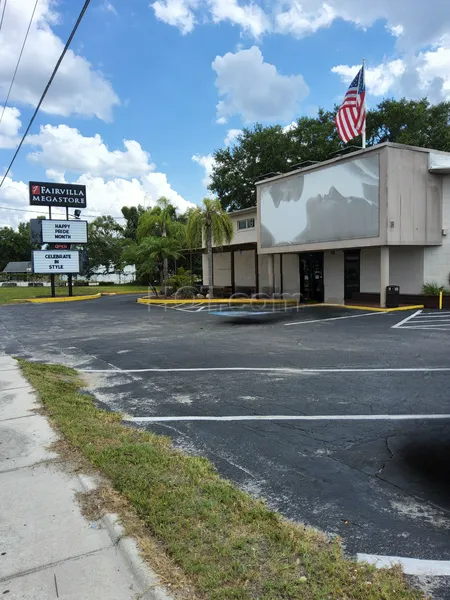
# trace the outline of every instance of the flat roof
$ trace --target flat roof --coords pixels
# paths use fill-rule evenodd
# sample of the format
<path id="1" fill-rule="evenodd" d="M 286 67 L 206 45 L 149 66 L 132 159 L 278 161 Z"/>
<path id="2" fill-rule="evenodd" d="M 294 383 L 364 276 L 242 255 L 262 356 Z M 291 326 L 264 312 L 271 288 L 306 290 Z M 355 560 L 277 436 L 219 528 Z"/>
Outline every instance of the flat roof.
<path id="1" fill-rule="evenodd" d="M 396 143 L 389 142 L 385 142 L 367 148 L 358 150 L 351 152 L 305 167 L 286 172 L 279 175 L 258 181 L 254 184 L 257 186 L 282 179 L 293 175 L 319 169 L 325 166 L 331 165 L 341 161 L 368 153 L 378 151 L 383 148 L 388 147 L 399 149 L 404 149 L 427 153 L 436 153 L 450 156 L 450 152 L 441 151 L 428 148 L 419 147 Z"/>

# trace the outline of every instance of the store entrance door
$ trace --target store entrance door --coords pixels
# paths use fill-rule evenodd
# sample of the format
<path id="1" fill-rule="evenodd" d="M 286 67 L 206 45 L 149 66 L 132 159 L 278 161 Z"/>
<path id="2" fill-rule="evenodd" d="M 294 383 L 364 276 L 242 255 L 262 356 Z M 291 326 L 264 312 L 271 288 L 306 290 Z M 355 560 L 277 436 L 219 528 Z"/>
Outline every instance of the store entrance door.
<path id="1" fill-rule="evenodd" d="M 360 250 L 354 250 L 350 251 L 345 251 L 345 268 L 344 291 L 344 296 L 345 300 L 352 300 L 354 294 L 360 293 Z"/>
<path id="2" fill-rule="evenodd" d="M 301 298 L 302 302 L 312 301 L 321 303 L 324 302 L 324 283 L 323 279 L 324 263 L 324 253 L 322 252 L 300 254 L 300 268 Z"/>

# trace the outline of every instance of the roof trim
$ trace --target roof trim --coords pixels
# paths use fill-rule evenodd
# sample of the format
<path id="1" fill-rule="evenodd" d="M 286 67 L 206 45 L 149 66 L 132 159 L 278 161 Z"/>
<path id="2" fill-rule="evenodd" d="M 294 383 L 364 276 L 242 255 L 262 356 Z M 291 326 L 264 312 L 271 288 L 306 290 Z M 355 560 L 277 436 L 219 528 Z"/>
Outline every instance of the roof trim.
<path id="1" fill-rule="evenodd" d="M 385 142 L 370 147 L 353 152 L 320 162 L 314 165 L 295 170 L 289 171 L 276 176 L 259 181 L 255 183 L 256 187 L 294 175 L 302 174 L 308 172 L 320 169 L 326 166 L 332 165 L 337 163 L 343 161 L 365 154 L 379 151 L 384 148 L 391 148 L 415 151 L 426 153 L 438 153 L 450 156 L 449 152 L 440 151 L 428 148 L 417 147 L 403 144 L 389 142 Z"/>

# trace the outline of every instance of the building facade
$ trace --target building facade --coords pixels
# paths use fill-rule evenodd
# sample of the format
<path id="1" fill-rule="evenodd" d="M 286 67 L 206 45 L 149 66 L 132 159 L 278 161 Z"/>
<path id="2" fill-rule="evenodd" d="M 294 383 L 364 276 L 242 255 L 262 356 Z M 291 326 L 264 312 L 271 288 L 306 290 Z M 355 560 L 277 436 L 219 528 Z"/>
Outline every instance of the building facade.
<path id="1" fill-rule="evenodd" d="M 228 293 L 300 293 L 303 300 L 340 303 L 376 296 L 384 307 L 386 286 L 399 285 L 402 294 L 420 294 L 424 284 L 433 282 L 443 286 L 449 286 L 450 264 L 450 153 L 386 143 L 298 170 L 257 182 L 257 207 L 231 213 L 235 234 L 231 245 L 215 250 L 213 257 L 214 286 Z M 203 262 L 204 284 L 207 285 L 207 257 L 204 253 Z"/>

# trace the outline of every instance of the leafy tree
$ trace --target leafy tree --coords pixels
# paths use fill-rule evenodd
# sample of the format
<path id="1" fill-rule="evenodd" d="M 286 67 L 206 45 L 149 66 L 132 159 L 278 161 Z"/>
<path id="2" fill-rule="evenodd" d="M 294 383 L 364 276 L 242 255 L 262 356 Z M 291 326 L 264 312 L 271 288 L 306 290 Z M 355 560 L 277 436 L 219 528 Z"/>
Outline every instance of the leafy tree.
<path id="1" fill-rule="evenodd" d="M 225 243 L 230 244 L 233 237 L 233 225 L 230 216 L 222 207 L 219 200 L 206 198 L 203 201 L 203 206 L 193 210 L 189 215 L 187 226 L 187 238 L 193 240 L 200 240 L 203 236 L 206 241 L 208 256 L 208 271 L 209 297 L 213 299 L 213 240 L 217 246 L 221 246 Z"/>
<path id="2" fill-rule="evenodd" d="M 160 275 L 160 282 L 162 286 L 167 282 L 167 274 L 165 266 L 169 260 L 176 260 L 181 256 L 180 251 L 180 247 L 178 241 L 169 237 L 161 237 L 151 236 L 143 239 L 137 248 L 136 254 L 139 264 L 144 263 L 148 270 L 152 270 L 157 264 Z"/>
<path id="3" fill-rule="evenodd" d="M 89 232 L 87 250 L 88 248 L 89 266 L 88 277 L 92 276 L 98 269 L 102 268 L 102 273 L 107 274 L 112 272 L 121 271 L 125 265 L 123 258 L 124 241 L 123 238 L 123 228 L 116 222 L 112 216 L 107 215 L 96 218 L 93 222 L 88 225 Z"/>
<path id="4" fill-rule="evenodd" d="M 450 147 L 450 102 L 443 102 L 432 106 L 426 97 L 418 101 L 403 99 L 399 100 L 387 99 L 382 101 L 375 110 L 369 111 L 367 119 L 368 145 L 386 142 L 393 142 L 448 151 Z"/>
<path id="5" fill-rule="evenodd" d="M 265 127 L 258 124 L 251 129 L 245 129 L 232 147 L 218 150 L 214 153 L 215 162 L 210 188 L 218 197 L 223 208 L 231 211 L 256 205 L 256 192 L 255 183 L 261 176 L 274 172 L 284 173 L 307 161 L 323 161 L 333 157 L 337 151 L 345 149 L 346 145 L 340 140 L 334 122 L 337 106 L 331 111 L 319 110 L 316 117 L 301 117 L 294 126 L 284 130 L 280 125 Z M 431 105 L 426 98 L 418 101 L 386 99 L 375 108 L 367 112 L 367 146 L 385 142 L 394 142 L 446 151 L 450 151 L 450 102 Z M 361 137 L 351 140 L 350 145 L 355 146 L 361 145 Z"/>
<path id="6" fill-rule="evenodd" d="M 185 244 L 185 227 L 182 222 L 178 220 L 175 206 L 165 197 L 162 197 L 157 200 L 156 206 L 142 214 L 139 220 L 137 231 L 137 239 L 140 244 L 148 238 L 166 238 L 171 240 L 171 244 L 165 247 L 180 250 Z M 167 283 L 168 275 L 168 262 L 171 257 L 168 251 L 167 256 L 163 257 L 163 281 Z M 182 255 L 178 251 L 178 257 Z"/>
<path id="7" fill-rule="evenodd" d="M 4 269 L 9 262 L 14 261 L 31 261 L 31 253 L 34 248 L 31 242 L 30 236 L 29 223 L 20 223 L 16 232 L 12 227 L 6 227 L 0 228 L 0 272 Z"/>
<path id="8" fill-rule="evenodd" d="M 140 217 L 147 211 L 142 205 L 138 205 L 138 207 L 128 207 L 126 206 L 122 207 L 121 211 L 126 220 L 126 224 L 123 233 L 125 239 L 136 240 L 137 234 L 137 230 Z"/>

